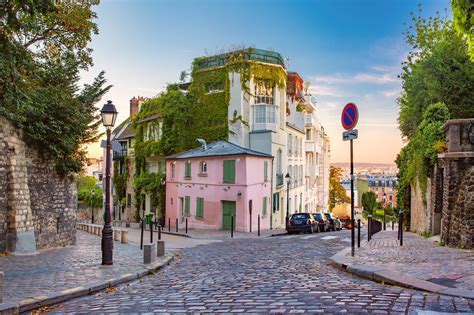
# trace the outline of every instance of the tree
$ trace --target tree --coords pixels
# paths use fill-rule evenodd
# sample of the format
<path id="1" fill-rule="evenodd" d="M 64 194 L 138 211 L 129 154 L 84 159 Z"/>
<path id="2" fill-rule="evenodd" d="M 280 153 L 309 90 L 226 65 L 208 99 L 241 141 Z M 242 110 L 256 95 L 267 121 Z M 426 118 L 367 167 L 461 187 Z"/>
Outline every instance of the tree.
<path id="1" fill-rule="evenodd" d="M 363 215 L 366 219 L 369 215 L 373 215 L 373 210 L 375 209 L 376 205 L 376 197 L 374 192 L 370 191 L 369 191 L 362 194 L 362 198 L 361 203 L 363 207 Z"/>
<path id="2" fill-rule="evenodd" d="M 72 1 L 31 1 L 13 0 L 0 3 L 0 105 L 0 115 L 4 116 L 23 129 L 26 139 L 55 162 L 59 171 L 64 174 L 80 171 L 86 155 L 82 145 L 97 140 L 97 128 L 100 123 L 95 104 L 110 88 L 106 83 L 102 72 L 91 85 L 87 85 L 79 92 L 79 70 L 86 69 L 92 64 L 91 49 L 87 47 L 92 35 L 97 33 L 97 27 L 93 20 L 96 16 L 91 8 L 93 1 L 78 2 Z"/>
<path id="3" fill-rule="evenodd" d="M 97 185 L 94 177 L 87 176 L 83 177 L 78 177 L 78 200 L 83 202 L 87 206 L 91 208 L 97 208 L 102 207 L 103 201 L 103 192 L 102 188 Z"/>
<path id="4" fill-rule="evenodd" d="M 330 172 L 329 195 L 329 207 L 331 210 L 338 204 L 342 204 L 347 203 L 351 201 L 349 197 L 348 197 L 344 188 L 339 181 L 342 179 L 342 169 L 334 166 L 330 166 Z"/>
<path id="5" fill-rule="evenodd" d="M 470 0 L 451 0 L 451 4 L 453 13 L 453 18 L 456 29 L 460 34 L 465 34 L 468 40 L 470 56 L 472 61 L 474 61 L 474 3 Z"/>
<path id="6" fill-rule="evenodd" d="M 408 55 L 407 60 L 403 65 L 401 77 L 403 81 L 403 94 L 399 100 L 400 110 L 398 121 L 403 136 L 409 141 L 414 135 L 421 121 L 423 113 L 430 104 L 442 102 L 446 105 L 452 118 L 468 118 L 474 116 L 474 106 L 471 105 L 474 98 L 474 64 L 469 58 L 467 45 L 463 37 L 456 32 L 452 22 L 438 15 L 427 20 L 421 17 L 421 12 L 419 17 L 412 16 L 413 23 L 405 34 L 406 41 L 412 48 Z"/>

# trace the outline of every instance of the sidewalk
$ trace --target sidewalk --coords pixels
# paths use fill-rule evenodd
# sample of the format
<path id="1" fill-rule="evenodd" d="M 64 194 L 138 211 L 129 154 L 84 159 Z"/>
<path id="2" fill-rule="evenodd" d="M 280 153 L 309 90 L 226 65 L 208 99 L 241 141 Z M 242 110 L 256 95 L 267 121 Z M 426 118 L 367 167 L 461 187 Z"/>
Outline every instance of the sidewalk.
<path id="1" fill-rule="evenodd" d="M 382 231 L 374 235 L 370 242 L 362 241 L 361 248 L 356 248 L 355 257 L 351 257 L 350 248 L 342 251 L 331 258 L 333 264 L 350 272 L 376 281 L 389 283 L 439 293 L 470 298 L 474 298 L 474 251 L 438 246 L 433 242 L 413 233 L 404 232 L 403 246 L 399 246 L 397 238 L 397 231 Z"/>
<path id="2" fill-rule="evenodd" d="M 4 289 L 4 304 L 0 304 L 0 314 L 7 304 L 20 306 L 20 312 L 36 307 L 62 301 L 68 298 L 84 295 L 137 279 L 155 271 L 170 262 L 173 256 L 168 253 L 164 258 L 160 258 L 153 264 L 143 265 L 143 254 L 138 245 L 114 243 L 114 266 L 101 266 L 101 238 L 97 236 L 81 231 L 77 231 L 77 245 L 62 248 L 39 251 L 37 255 L 19 256 L 15 255 L 0 257 L 0 271 L 5 272 Z"/>

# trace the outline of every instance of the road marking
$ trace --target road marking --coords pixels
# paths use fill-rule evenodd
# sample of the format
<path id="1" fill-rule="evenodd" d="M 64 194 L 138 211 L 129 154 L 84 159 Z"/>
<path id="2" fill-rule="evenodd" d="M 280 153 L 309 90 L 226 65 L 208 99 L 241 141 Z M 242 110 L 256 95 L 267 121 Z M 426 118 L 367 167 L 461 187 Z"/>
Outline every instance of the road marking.
<path id="1" fill-rule="evenodd" d="M 307 236 L 301 237 L 301 239 L 306 239 L 304 240 L 314 238 L 318 236 L 319 235 L 309 235 Z"/>
<path id="2" fill-rule="evenodd" d="M 338 238 L 338 236 L 326 236 L 321 238 L 323 240 L 329 240 Z"/>

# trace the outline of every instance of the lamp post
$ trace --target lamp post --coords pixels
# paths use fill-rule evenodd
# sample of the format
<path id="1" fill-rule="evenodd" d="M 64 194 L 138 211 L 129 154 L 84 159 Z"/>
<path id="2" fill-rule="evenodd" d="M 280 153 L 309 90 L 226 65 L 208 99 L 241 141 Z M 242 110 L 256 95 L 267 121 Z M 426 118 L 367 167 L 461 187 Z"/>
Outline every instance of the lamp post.
<path id="1" fill-rule="evenodd" d="M 289 190 L 290 186 L 291 178 L 288 172 L 285 177 L 285 178 L 287 185 L 287 196 L 286 219 L 286 226 L 287 226 L 289 218 L 289 209 L 290 205 L 289 200 Z"/>
<path id="2" fill-rule="evenodd" d="M 110 100 L 102 107 L 101 112 L 102 122 L 106 130 L 107 135 L 106 156 L 106 167 L 105 190 L 105 194 L 104 225 L 102 233 L 102 241 L 101 245 L 102 253 L 102 265 L 113 265 L 113 231 L 111 225 L 111 205 L 110 201 L 111 189 L 111 156 L 110 152 L 112 148 L 111 141 L 111 128 L 114 126 L 118 113 L 115 107 Z"/>
<path id="3" fill-rule="evenodd" d="M 386 194 L 384 191 L 382 199 L 383 205 L 382 203 L 384 213 L 383 222 L 383 230 L 386 230 L 386 203 L 385 205 L 386 201 Z"/>
<path id="4" fill-rule="evenodd" d="M 91 223 L 94 224 L 94 207 L 92 204 L 91 209 Z M 92 202 L 94 205 L 95 201 L 95 191 L 93 190 L 91 190 L 92 198 Z"/>

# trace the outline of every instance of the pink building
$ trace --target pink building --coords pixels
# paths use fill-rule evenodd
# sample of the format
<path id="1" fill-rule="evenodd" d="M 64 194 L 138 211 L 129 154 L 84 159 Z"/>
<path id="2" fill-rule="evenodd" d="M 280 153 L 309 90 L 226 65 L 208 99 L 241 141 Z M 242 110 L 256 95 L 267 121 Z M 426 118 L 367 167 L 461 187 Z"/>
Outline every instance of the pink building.
<path id="1" fill-rule="evenodd" d="M 271 181 L 273 177 L 271 173 L 273 156 L 267 154 L 243 148 L 225 141 L 218 141 L 205 146 L 167 157 L 166 162 L 166 172 L 167 176 L 166 187 L 166 217 L 171 219 L 171 226 L 175 227 L 177 218 L 180 226 L 184 226 L 186 217 L 188 221 L 188 227 L 196 229 L 230 229 L 234 217 L 234 230 L 248 232 L 257 230 L 258 216 L 260 216 L 260 226 L 261 230 L 270 228 L 272 185 Z"/>

